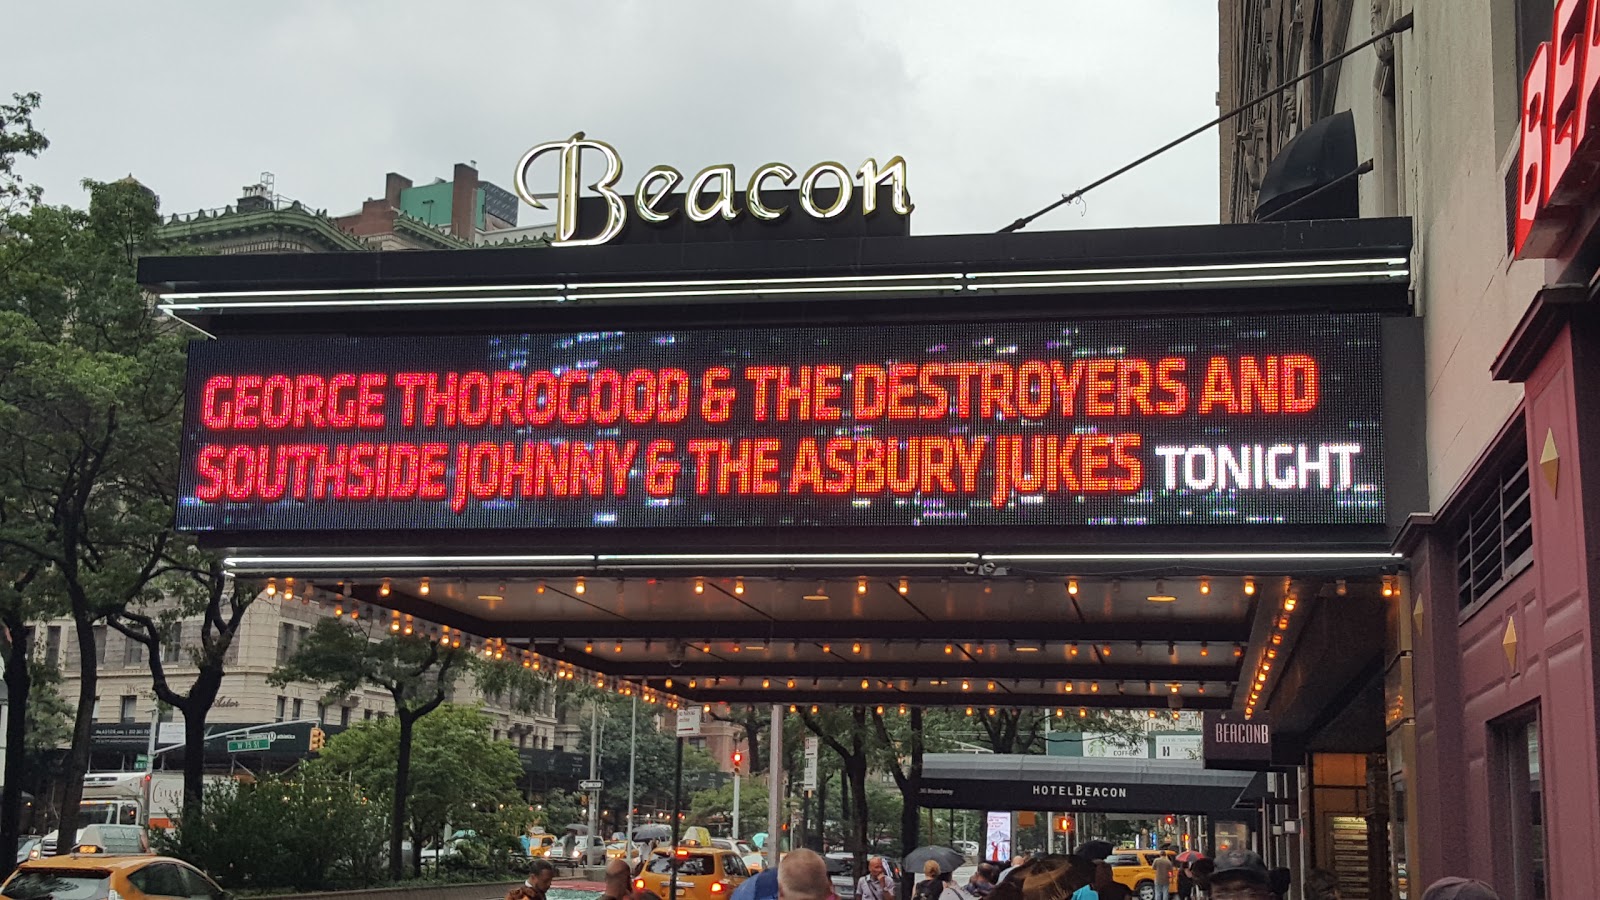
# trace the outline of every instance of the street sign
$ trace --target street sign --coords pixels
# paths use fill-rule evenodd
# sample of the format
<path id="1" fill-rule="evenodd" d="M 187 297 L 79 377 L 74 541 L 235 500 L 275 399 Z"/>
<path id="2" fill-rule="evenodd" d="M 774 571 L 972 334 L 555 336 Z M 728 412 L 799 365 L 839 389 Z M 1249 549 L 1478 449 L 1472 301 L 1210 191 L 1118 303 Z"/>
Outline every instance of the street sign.
<path id="1" fill-rule="evenodd" d="M 696 737 L 701 735 L 701 711 L 699 707 L 680 709 L 677 714 L 676 725 L 676 736 L 680 738 L 689 737 Z"/>
<path id="2" fill-rule="evenodd" d="M 603 789 L 603 782 L 599 780 L 584 780 L 579 783 L 580 790 L 587 791 L 597 791 Z"/>
<path id="3" fill-rule="evenodd" d="M 818 768 L 820 739 L 815 736 L 807 736 L 805 740 L 803 780 L 803 790 L 814 791 L 818 789 Z"/>
<path id="4" fill-rule="evenodd" d="M 150 768 L 150 757 L 145 754 L 137 754 L 134 768 L 137 770 L 146 770 Z"/>
<path id="5" fill-rule="evenodd" d="M 229 753 L 260 751 L 270 750 L 272 740 L 271 736 L 263 736 L 229 740 L 226 745 Z"/>

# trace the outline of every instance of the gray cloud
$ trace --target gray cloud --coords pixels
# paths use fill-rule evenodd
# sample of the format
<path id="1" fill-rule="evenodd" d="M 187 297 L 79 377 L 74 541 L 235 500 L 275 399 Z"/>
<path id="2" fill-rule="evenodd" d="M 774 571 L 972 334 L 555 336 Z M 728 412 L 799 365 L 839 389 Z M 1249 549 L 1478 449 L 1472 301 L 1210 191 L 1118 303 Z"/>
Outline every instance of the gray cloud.
<path id="1" fill-rule="evenodd" d="M 40 124 L 54 144 L 45 157 L 22 168 L 54 202 L 81 202 L 77 180 L 135 175 L 160 193 L 168 212 L 220 206 L 265 169 L 276 173 L 279 192 L 338 213 L 382 191 L 383 172 L 400 171 L 420 182 L 449 175 L 452 163 L 475 159 L 486 177 L 509 188 L 512 164 L 529 145 L 582 130 L 617 146 L 628 166 L 624 184 L 658 162 L 689 170 L 728 161 L 745 171 L 774 159 L 802 168 L 822 159 L 908 158 L 919 233 L 990 231 L 1216 115 L 1216 16 L 1214 4 L 1187 0 L 1131 0 L 1125 3 L 789 2 L 299 2 L 253 6 L 212 2 L 28 3 L 9 13 L 15 36 L 0 61 L 0 89 L 44 93 Z M 1079 228 L 1207 222 L 1216 219 L 1216 138 L 1208 135 L 1090 195 L 1086 212 L 1064 208 L 1033 228 Z"/>

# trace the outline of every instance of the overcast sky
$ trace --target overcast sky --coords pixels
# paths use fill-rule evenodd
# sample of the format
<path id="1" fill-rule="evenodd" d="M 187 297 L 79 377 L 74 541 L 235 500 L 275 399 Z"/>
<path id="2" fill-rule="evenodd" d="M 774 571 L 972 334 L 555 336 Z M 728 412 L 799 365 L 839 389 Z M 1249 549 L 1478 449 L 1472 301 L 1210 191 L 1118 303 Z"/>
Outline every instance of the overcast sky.
<path id="1" fill-rule="evenodd" d="M 631 2 L 279 2 L 149 2 L 29 2 L 7 11 L 8 39 L 0 61 L 0 92 L 40 91 L 45 105 L 36 120 L 53 147 L 21 170 L 56 203 L 82 203 L 78 181 L 134 175 L 159 193 L 167 213 L 230 204 L 263 170 L 276 173 L 278 192 L 339 214 L 382 192 L 385 171 L 399 171 L 421 184 L 450 174 L 454 162 L 476 160 L 484 177 L 510 189 L 512 167 L 528 146 L 581 131 L 616 145 L 626 165 L 625 186 L 658 162 L 691 171 L 730 161 L 745 175 L 761 162 L 782 161 L 801 171 L 822 159 L 907 158 L 918 234 L 991 231 L 1215 116 L 1217 6 L 1209 0 L 1059 0 L 1035 3 L 635 0 Z M 1088 195 L 1087 209 L 1062 208 L 1032 227 L 1061 229 L 1214 222 L 1217 215 L 1217 139 L 1214 131 Z M 524 207 L 523 224 L 548 215 Z"/>

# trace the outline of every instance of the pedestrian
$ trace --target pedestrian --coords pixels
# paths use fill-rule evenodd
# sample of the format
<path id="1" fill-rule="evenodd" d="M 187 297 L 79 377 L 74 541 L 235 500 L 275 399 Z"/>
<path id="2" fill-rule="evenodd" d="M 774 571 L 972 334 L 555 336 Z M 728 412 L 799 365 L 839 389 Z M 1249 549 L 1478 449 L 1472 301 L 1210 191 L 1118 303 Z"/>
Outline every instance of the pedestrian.
<path id="1" fill-rule="evenodd" d="M 529 873 L 523 884 L 512 889 L 506 896 L 506 900 L 544 900 L 555 875 L 555 868 L 547 859 L 536 858 L 529 864 Z"/>
<path id="2" fill-rule="evenodd" d="M 1231 850 L 1220 853 L 1215 861 L 1215 870 L 1209 874 L 1209 891 L 1207 896 L 1212 900 L 1273 900 L 1269 873 L 1261 857 L 1254 852 L 1242 850 Z"/>
<path id="3" fill-rule="evenodd" d="M 917 883 L 914 893 L 915 900 L 938 900 L 941 889 L 941 869 L 937 861 L 930 859 L 924 863 L 923 880 Z"/>
<path id="4" fill-rule="evenodd" d="M 1342 900 L 1339 878 L 1335 873 L 1320 869 L 1312 869 L 1306 874 L 1302 891 L 1305 900 Z"/>
<path id="5" fill-rule="evenodd" d="M 1208 858 L 1202 858 L 1191 862 L 1190 870 L 1194 883 L 1194 896 L 1199 897 L 1208 897 L 1211 889 L 1211 879 L 1216 867 L 1216 862 Z"/>
<path id="6" fill-rule="evenodd" d="M 606 861 L 604 882 L 605 888 L 599 900 L 628 900 L 631 894 L 631 873 L 627 862 L 621 858 L 617 858 Z"/>
<path id="7" fill-rule="evenodd" d="M 1154 894 L 1155 900 L 1167 900 L 1169 895 L 1175 866 L 1171 857 L 1164 852 L 1157 855 L 1152 865 Z"/>
<path id="8" fill-rule="evenodd" d="M 994 889 L 998 874 L 998 870 L 991 863 L 985 862 L 978 865 L 963 890 L 970 898 L 980 898 L 987 897 Z"/>
<path id="9" fill-rule="evenodd" d="M 1423 895 L 1422 900 L 1501 900 L 1494 888 L 1481 881 L 1458 877 L 1448 877 L 1439 880 L 1430 885 Z"/>
<path id="10" fill-rule="evenodd" d="M 1098 900 L 1129 900 L 1133 891 L 1125 885 L 1115 880 L 1113 868 L 1105 861 L 1096 863 L 1094 880 L 1092 886 Z"/>
<path id="11" fill-rule="evenodd" d="M 938 886 L 937 900 L 969 900 L 953 883 L 953 871 L 944 871 L 939 874 L 935 882 Z"/>
<path id="12" fill-rule="evenodd" d="M 1195 889 L 1195 883 L 1189 863 L 1184 863 L 1179 866 L 1177 874 L 1177 894 L 1180 900 L 1192 900 Z"/>
<path id="13" fill-rule="evenodd" d="M 894 879 L 889 875 L 883 857 L 875 856 L 868 859 L 868 873 L 859 879 L 856 886 L 858 900 L 894 900 L 896 893 Z"/>
<path id="14" fill-rule="evenodd" d="M 778 870 L 779 900 L 828 900 L 832 895 L 832 886 L 823 857 L 809 849 L 795 849 L 781 856 Z"/>
<path id="15" fill-rule="evenodd" d="M 1292 871 L 1285 867 L 1275 867 L 1269 870 L 1269 888 L 1277 900 L 1285 900 L 1288 896 L 1292 881 Z"/>

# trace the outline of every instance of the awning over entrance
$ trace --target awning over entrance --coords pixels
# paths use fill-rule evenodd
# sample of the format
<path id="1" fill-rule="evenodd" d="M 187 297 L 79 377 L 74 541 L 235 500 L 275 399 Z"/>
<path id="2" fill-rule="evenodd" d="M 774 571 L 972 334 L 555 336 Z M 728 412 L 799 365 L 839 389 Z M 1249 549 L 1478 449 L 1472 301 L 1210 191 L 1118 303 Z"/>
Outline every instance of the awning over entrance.
<path id="1" fill-rule="evenodd" d="M 1253 806 L 1264 794 L 1264 776 L 1258 773 L 1206 770 L 1197 762 L 1183 762 L 1028 755 L 932 754 L 925 757 L 920 802 L 925 807 L 975 809 L 1011 809 L 1062 812 L 1099 812 L 1218 815 Z"/>
<path id="2" fill-rule="evenodd" d="M 1416 460 L 1418 379 L 1391 361 L 1416 359 L 1408 302 L 1410 222 L 1385 219 L 1073 232 L 315 256 L 142 259 L 141 280 L 164 297 L 160 308 L 207 337 L 192 344 L 179 526 L 226 553 L 227 568 L 374 626 L 424 636 L 663 702 L 967 707 L 973 711 L 1050 706 L 1061 718 L 1094 708 L 1265 709 L 1312 606 L 1378 596 L 1398 561 L 1389 544 L 1425 480 L 1389 459 Z"/>

